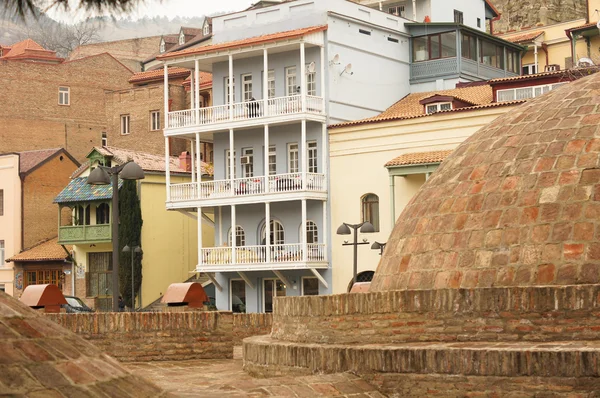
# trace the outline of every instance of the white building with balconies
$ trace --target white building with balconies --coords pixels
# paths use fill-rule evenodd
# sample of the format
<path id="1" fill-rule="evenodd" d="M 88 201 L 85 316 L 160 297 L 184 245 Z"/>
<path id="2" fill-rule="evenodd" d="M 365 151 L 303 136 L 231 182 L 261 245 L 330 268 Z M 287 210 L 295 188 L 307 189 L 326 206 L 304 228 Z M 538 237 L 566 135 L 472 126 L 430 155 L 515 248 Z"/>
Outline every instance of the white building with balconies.
<path id="1" fill-rule="evenodd" d="M 214 282 L 216 303 L 220 310 L 270 312 L 275 295 L 331 294 L 332 279 L 330 218 L 328 124 L 376 116 L 411 90 L 411 65 L 413 55 L 409 20 L 345 0 L 312 1 L 298 0 L 213 18 L 213 45 L 160 55 L 165 67 L 165 88 L 168 84 L 167 67 L 182 67 L 192 70 L 190 110 L 169 112 L 168 94 L 165 90 L 165 143 L 168 156 L 170 137 L 186 138 L 191 142 L 193 163 L 198 163 L 199 142 L 212 142 L 214 150 L 214 181 L 203 182 L 198 174 L 199 165 L 195 165 L 192 183 L 169 184 L 166 208 L 213 219 L 215 227 L 215 246 L 209 247 L 199 238 L 197 272 L 205 273 Z M 200 72 L 213 73 L 213 106 L 201 108 L 199 95 Z M 460 24 L 450 24 L 447 29 L 455 33 L 454 57 L 460 54 Z M 434 31 L 444 31 L 438 24 Z M 486 11 L 481 6 L 481 19 Z"/>

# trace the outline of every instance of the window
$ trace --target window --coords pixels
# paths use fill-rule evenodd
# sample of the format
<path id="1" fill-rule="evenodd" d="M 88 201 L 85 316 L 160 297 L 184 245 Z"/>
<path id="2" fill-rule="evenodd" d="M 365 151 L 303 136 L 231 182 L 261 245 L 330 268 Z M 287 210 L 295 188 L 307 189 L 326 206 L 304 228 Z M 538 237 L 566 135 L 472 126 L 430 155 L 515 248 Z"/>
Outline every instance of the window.
<path id="1" fill-rule="evenodd" d="M 212 164 L 214 160 L 212 159 L 214 159 L 213 157 L 213 153 L 212 149 L 209 153 L 209 163 L 211 163 Z"/>
<path id="2" fill-rule="evenodd" d="M 183 31 L 181 31 L 179 37 L 178 44 L 181 45 L 185 43 L 185 35 Z"/>
<path id="3" fill-rule="evenodd" d="M 122 135 L 126 135 L 130 133 L 130 115 L 121 115 L 121 133 Z"/>
<path id="4" fill-rule="evenodd" d="M 503 102 L 510 101 L 527 99 L 536 97 L 547 93 L 567 83 L 565 82 L 563 83 L 559 83 L 547 85 L 543 85 L 501 90 L 497 90 L 497 102 Z"/>
<path id="5" fill-rule="evenodd" d="M 308 244 L 314 244 L 318 243 L 318 230 L 317 226 L 315 222 L 309 220 L 309 221 L 306 222 L 306 240 Z M 301 232 L 299 235 L 301 236 Z"/>
<path id="6" fill-rule="evenodd" d="M 242 80 L 242 98 L 244 102 L 248 102 L 249 101 L 253 98 L 252 91 L 252 75 L 250 74 L 246 74 L 241 76 Z"/>
<path id="7" fill-rule="evenodd" d="M 31 285 L 42 284 L 52 284 L 58 286 L 62 291 L 62 270 L 58 270 L 34 270 L 25 272 L 24 283 L 24 287 Z"/>
<path id="8" fill-rule="evenodd" d="M 58 104 L 61 105 L 70 105 L 70 88 L 68 87 L 59 87 L 58 98 Z"/>
<path id="9" fill-rule="evenodd" d="M 317 145 L 316 141 L 310 141 L 312 142 L 307 142 L 307 148 L 308 172 L 311 173 L 317 173 L 318 171 L 317 161 L 318 157 L 317 152 Z"/>
<path id="10" fill-rule="evenodd" d="M 457 56 L 456 55 L 456 32 L 447 32 L 445 33 L 437 34 L 413 38 L 413 62 L 423 61 Z"/>
<path id="11" fill-rule="evenodd" d="M 470 59 L 477 62 L 477 39 L 473 36 L 462 33 L 461 36 L 461 56 L 464 58 Z"/>
<path id="12" fill-rule="evenodd" d="M 485 65 L 486 65 L 500 69 L 504 69 L 504 48 L 493 43 L 485 40 L 480 40 L 480 62 Z"/>
<path id="13" fill-rule="evenodd" d="M 454 10 L 454 23 L 461 24 L 463 24 L 464 23 L 463 12 L 462 12 L 458 10 Z"/>
<path id="14" fill-rule="evenodd" d="M 291 143 L 289 144 L 288 145 L 288 173 L 298 173 L 299 171 L 298 145 L 297 143 Z"/>
<path id="15" fill-rule="evenodd" d="M 155 131 L 160 130 L 160 111 L 156 110 L 150 112 L 150 129 L 151 131 Z"/>
<path id="16" fill-rule="evenodd" d="M 246 238 L 244 229 L 240 226 L 236 226 L 236 239 L 235 243 L 236 247 L 241 247 L 246 245 Z M 228 244 L 229 246 L 233 246 L 232 241 L 232 231 L 230 228 L 228 236 Z"/>
<path id="17" fill-rule="evenodd" d="M 535 64 L 526 64 L 528 65 L 523 65 L 522 70 L 522 74 L 525 75 L 535 74 L 537 73 L 537 69 Z"/>
<path id="18" fill-rule="evenodd" d="M 449 110 L 453 108 L 451 103 L 435 103 L 433 104 L 428 104 L 426 107 L 426 114 L 430 114 L 445 110 Z"/>
<path id="19" fill-rule="evenodd" d="M 477 18 L 477 27 L 480 28 L 481 28 L 481 19 L 479 18 Z"/>
<path id="20" fill-rule="evenodd" d="M 4 214 L 4 200 L 3 190 L 0 189 L 0 216 L 3 216 Z"/>
<path id="21" fill-rule="evenodd" d="M 230 282 L 230 310 L 235 313 L 246 313 L 246 301 L 245 282 L 242 280 L 235 280 L 231 279 Z"/>
<path id="22" fill-rule="evenodd" d="M 286 81 L 286 96 L 290 96 L 295 95 L 297 94 L 296 73 L 296 68 L 295 66 L 293 67 L 289 67 L 285 69 Z"/>
<path id="23" fill-rule="evenodd" d="M 4 240 L 0 240 L 0 268 L 4 267 L 5 265 L 5 242 Z"/>
<path id="24" fill-rule="evenodd" d="M 235 150 L 233 156 L 234 158 L 233 163 L 233 175 L 234 176 L 230 177 L 230 151 L 226 149 L 226 157 L 225 155 L 226 161 L 225 167 L 226 173 L 226 179 L 234 178 L 237 174 L 236 168 L 237 168 L 236 162 L 235 157 L 236 159 L 236 154 Z"/>
<path id="25" fill-rule="evenodd" d="M 273 312 L 273 297 L 282 297 L 286 296 L 286 287 L 282 281 L 273 279 L 265 279 L 263 282 L 263 308 L 264 312 L 269 313 Z"/>
<path id="26" fill-rule="evenodd" d="M 302 290 L 301 294 L 304 296 L 318 295 L 319 294 L 318 283 L 318 279 L 313 277 L 302 277 Z"/>
<path id="27" fill-rule="evenodd" d="M 371 33 L 371 32 L 367 30 L 363 29 L 359 29 L 359 33 L 366 35 L 369 35 L 370 37 Z"/>
<path id="28" fill-rule="evenodd" d="M 229 77 L 225 77 L 224 80 L 224 96 L 225 104 L 229 104 L 230 103 L 229 86 L 230 80 L 229 82 Z M 233 87 L 233 95 L 232 102 L 235 103 L 235 76 L 232 83 Z"/>
<path id="29" fill-rule="evenodd" d="M 391 14 L 402 17 L 405 17 L 405 6 L 403 5 L 399 5 L 397 6 L 389 7 L 388 9 L 388 13 Z"/>
<path id="30" fill-rule="evenodd" d="M 160 45 L 159 51 L 160 53 L 164 53 L 166 50 L 166 44 L 164 40 L 165 39 L 162 39 Z"/>
<path id="31" fill-rule="evenodd" d="M 379 230 L 379 199 L 377 195 L 370 193 L 365 195 L 361 198 L 362 212 L 362 222 L 370 222 L 374 227 L 374 229 L 377 233 Z"/>
<path id="32" fill-rule="evenodd" d="M 101 144 L 103 147 L 108 146 L 108 143 L 107 136 L 106 132 L 102 132 Z"/>
<path id="33" fill-rule="evenodd" d="M 110 206 L 106 203 L 102 203 L 97 206 L 96 211 L 96 224 L 109 224 L 110 222 Z"/>
<path id="34" fill-rule="evenodd" d="M 210 27 L 208 23 L 205 23 L 203 27 L 203 35 L 208 35 L 210 32 Z"/>
<path id="35" fill-rule="evenodd" d="M 269 70 L 268 73 L 268 80 L 267 84 L 268 92 L 268 99 L 275 98 L 275 71 L 273 70 Z"/>
<path id="36" fill-rule="evenodd" d="M 275 220 L 270 220 L 270 241 L 271 245 L 283 245 L 285 242 L 285 232 L 283 226 L 279 221 Z M 261 231 L 261 244 L 266 244 L 266 223 L 263 224 Z"/>
<path id="37" fill-rule="evenodd" d="M 276 173 L 276 147 L 274 146 L 270 146 L 269 149 L 269 160 L 268 158 L 269 166 L 269 175 L 275 175 Z"/>
<path id="38" fill-rule="evenodd" d="M 399 40 L 395 38 L 391 37 L 387 37 L 387 40 L 394 43 L 399 43 Z"/>
<path id="39" fill-rule="evenodd" d="M 76 205 L 73 210 L 73 225 L 79 226 L 86 225 L 90 225 L 90 205 Z"/>
<path id="40" fill-rule="evenodd" d="M 316 73 L 315 71 L 311 72 L 308 72 L 308 66 L 307 64 L 306 81 L 306 94 L 312 96 L 316 96 Z"/>
<path id="41" fill-rule="evenodd" d="M 243 148 L 242 151 L 242 167 L 243 177 L 253 177 L 253 148 Z"/>

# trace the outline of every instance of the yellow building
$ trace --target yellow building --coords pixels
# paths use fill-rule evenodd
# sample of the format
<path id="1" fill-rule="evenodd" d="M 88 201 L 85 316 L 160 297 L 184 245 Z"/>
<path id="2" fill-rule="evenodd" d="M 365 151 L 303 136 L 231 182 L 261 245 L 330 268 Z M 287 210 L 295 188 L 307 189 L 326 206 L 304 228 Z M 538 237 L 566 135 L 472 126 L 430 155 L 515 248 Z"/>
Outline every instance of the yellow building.
<path id="1" fill-rule="evenodd" d="M 360 235 L 359 242 L 365 239 L 371 244 L 358 247 L 358 281 L 369 280 L 380 259 L 379 250 L 369 250 L 373 242 L 386 243 L 397 218 L 404 207 L 425 181 L 427 177 L 454 148 L 479 129 L 524 101 L 494 103 L 493 92 L 491 85 L 479 86 L 432 92 L 410 94 L 377 117 L 330 126 L 330 153 L 332 228 L 336 228 L 344 222 L 355 224 L 369 220 L 375 227 L 376 233 Z M 353 250 L 343 245 L 348 236 L 332 235 L 333 293 L 347 292 L 353 276 Z"/>
<path id="2" fill-rule="evenodd" d="M 112 189 L 109 185 L 92 186 L 85 183 L 90 170 L 100 164 L 112 167 L 132 160 L 144 170 L 145 178 L 137 182 L 143 223 L 141 235 L 141 247 L 143 251 L 141 291 L 137 299 L 137 307 L 145 307 L 161 297 L 171 283 L 182 282 L 190 278 L 195 270 L 198 258 L 196 245 L 198 232 L 197 215 L 183 212 L 169 212 L 165 209 L 166 187 L 164 157 L 111 147 L 95 147 L 87 157 L 89 161 L 75 172 L 70 183 L 55 199 L 60 209 L 67 208 L 71 209 L 73 216 L 69 222 L 59 222 L 59 243 L 73 245 L 76 274 L 75 293 L 96 309 L 107 310 L 112 307 L 112 285 L 111 281 L 112 259 L 111 205 Z M 192 182 L 211 173 L 208 166 L 201 162 L 194 162 L 189 154 L 185 153 L 179 158 L 171 157 L 171 179 L 181 183 Z M 214 225 L 210 216 L 202 215 L 204 240 L 214 239 Z M 122 292 L 128 287 L 120 286 Z M 199 163 L 200 169 L 194 166 Z"/>
<path id="3" fill-rule="evenodd" d="M 572 57 L 580 64 L 586 65 L 591 63 L 596 65 L 600 64 L 600 40 L 598 24 L 600 20 L 600 0 L 587 0 L 587 16 L 586 20 L 576 26 L 566 30 L 566 34 L 571 41 L 571 45 Z"/>

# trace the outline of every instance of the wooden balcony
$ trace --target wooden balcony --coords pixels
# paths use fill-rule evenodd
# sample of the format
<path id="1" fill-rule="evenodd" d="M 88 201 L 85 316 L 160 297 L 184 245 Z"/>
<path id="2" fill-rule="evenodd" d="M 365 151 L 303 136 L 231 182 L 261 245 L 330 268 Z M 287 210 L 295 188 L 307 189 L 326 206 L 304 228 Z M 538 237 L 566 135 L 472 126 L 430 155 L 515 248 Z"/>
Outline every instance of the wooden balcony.
<path id="1" fill-rule="evenodd" d="M 323 97 L 311 96 L 306 96 L 305 106 L 303 107 L 301 95 L 295 95 L 268 99 L 267 101 L 259 100 L 203 108 L 169 112 L 165 135 L 176 135 L 177 131 L 171 133 L 167 130 L 194 128 L 194 131 L 208 131 L 221 128 L 248 127 L 265 123 L 275 123 L 279 120 L 284 121 L 293 119 L 300 115 L 310 115 L 325 118 L 325 105 Z"/>
<path id="2" fill-rule="evenodd" d="M 59 229 L 58 244 L 82 244 L 111 242 L 112 235 L 111 224 L 103 224 L 99 225 L 64 226 L 60 226 Z"/>

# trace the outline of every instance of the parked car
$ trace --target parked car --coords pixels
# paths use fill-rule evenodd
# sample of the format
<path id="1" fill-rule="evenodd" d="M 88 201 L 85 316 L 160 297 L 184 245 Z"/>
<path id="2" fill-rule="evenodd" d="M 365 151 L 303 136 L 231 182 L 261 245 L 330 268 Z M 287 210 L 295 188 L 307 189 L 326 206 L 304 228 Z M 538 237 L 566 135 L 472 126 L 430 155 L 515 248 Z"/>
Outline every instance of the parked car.
<path id="1" fill-rule="evenodd" d="M 65 296 L 67 303 L 62 305 L 63 308 L 65 308 L 67 313 L 83 313 L 94 312 L 94 310 L 87 306 L 80 298 L 72 296 Z"/>

